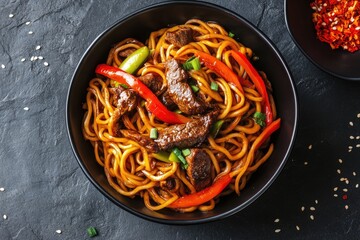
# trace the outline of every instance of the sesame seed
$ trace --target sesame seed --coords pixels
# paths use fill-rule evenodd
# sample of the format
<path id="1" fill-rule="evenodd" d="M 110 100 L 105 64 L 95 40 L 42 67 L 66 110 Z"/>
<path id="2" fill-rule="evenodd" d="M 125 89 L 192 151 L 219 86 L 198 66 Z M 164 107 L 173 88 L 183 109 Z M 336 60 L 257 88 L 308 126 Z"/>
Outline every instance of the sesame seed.
<path id="1" fill-rule="evenodd" d="M 339 169 L 337 169 L 337 173 L 340 174 L 341 174 L 341 170 Z"/>
<path id="2" fill-rule="evenodd" d="M 281 220 L 277 218 L 277 219 L 274 220 L 275 223 L 277 223 Z"/>
<path id="3" fill-rule="evenodd" d="M 353 149 L 353 146 L 348 146 L 349 149 Z"/>
<path id="4" fill-rule="evenodd" d="M 344 192 L 348 192 L 348 189 L 344 188 L 343 191 Z"/>
<path id="5" fill-rule="evenodd" d="M 357 144 L 356 147 L 359 148 L 360 146 L 360 144 Z"/>
<path id="6" fill-rule="evenodd" d="M 359 184 L 357 184 L 356 183 L 355 188 L 358 188 L 359 186 Z"/>
<path id="7" fill-rule="evenodd" d="M 318 200 L 315 200 L 315 204 L 318 204 Z"/>
<path id="8" fill-rule="evenodd" d="M 350 207 L 347 205 L 344 206 L 346 210 Z"/>
<path id="9" fill-rule="evenodd" d="M 338 197 L 338 195 L 336 194 L 333 195 L 334 197 Z"/>
<path id="10" fill-rule="evenodd" d="M 33 31 L 29 31 L 28 33 L 29 35 L 33 34 Z"/>
<path id="11" fill-rule="evenodd" d="M 14 14 L 9 14 L 9 18 L 13 18 L 14 16 Z"/>
<path id="12" fill-rule="evenodd" d="M 313 220 L 314 220 L 314 216 L 312 215 L 310 215 L 310 219 Z"/>
<path id="13" fill-rule="evenodd" d="M 5 65 L 3 64 L 1 64 L 1 68 L 4 69 L 5 69 Z"/>
<path id="14" fill-rule="evenodd" d="M 38 59 L 43 60 L 44 59 L 43 56 L 38 56 Z"/>
<path id="15" fill-rule="evenodd" d="M 275 233 L 279 233 L 281 230 L 282 229 L 277 229 L 276 228 Z"/>
<path id="16" fill-rule="evenodd" d="M 308 165 L 308 162 L 304 162 L 304 165 Z"/>
<path id="17" fill-rule="evenodd" d="M 60 230 L 56 230 L 56 233 L 61 234 L 63 232 Z"/>
<path id="18" fill-rule="evenodd" d="M 347 178 L 345 181 L 346 184 L 349 184 L 349 180 Z"/>
<path id="19" fill-rule="evenodd" d="M 1 187 L 0 190 L 0 192 L 4 192 L 5 190 L 5 188 Z"/>
<path id="20" fill-rule="evenodd" d="M 298 225 L 297 226 L 296 224 L 296 228 L 299 232 L 300 228 Z"/>
<path id="21" fill-rule="evenodd" d="M 27 59 L 23 58 L 22 57 L 21 62 L 23 62 Z"/>
<path id="22" fill-rule="evenodd" d="M 357 118 L 360 118 L 360 113 L 358 113 L 357 116 Z M 360 31 L 360 25 L 359 27 L 356 27 L 359 28 Z M 357 30 L 358 30 L 358 29 L 357 29 Z"/>
<path id="23" fill-rule="evenodd" d="M 30 24 L 30 21 L 29 21 L 24 24 L 28 25 Z"/>
<path id="24" fill-rule="evenodd" d="M 339 163 L 342 163 L 344 161 L 342 159 L 338 159 Z"/>
<path id="25" fill-rule="evenodd" d="M 346 180 L 346 179 L 342 177 L 343 178 L 340 178 L 341 183 L 342 182 Z"/>
<path id="26" fill-rule="evenodd" d="M 360 136 L 356 136 L 356 139 L 360 139 Z"/>
<path id="27" fill-rule="evenodd" d="M 336 187 L 332 190 L 337 191 L 338 189 L 338 187 Z"/>
<path id="28" fill-rule="evenodd" d="M 33 58 L 34 61 L 38 59 L 37 55 L 36 57 L 35 55 Z"/>
<path id="29" fill-rule="evenodd" d="M 310 151 L 312 149 L 312 145 L 309 145 L 308 148 Z"/>
<path id="30" fill-rule="evenodd" d="M 3 219 L 6 220 L 8 218 L 7 215 L 3 215 Z"/>
<path id="31" fill-rule="evenodd" d="M 349 123 L 350 126 L 353 126 L 353 122 L 351 120 Z"/>
<path id="32" fill-rule="evenodd" d="M 30 59 L 30 61 L 34 61 L 34 57 L 33 55 Z"/>
<path id="33" fill-rule="evenodd" d="M 44 62 L 44 64 L 43 62 L 44 66 L 49 66 L 48 62 Z"/>
<path id="34" fill-rule="evenodd" d="M 301 208 L 301 211 L 304 211 L 305 209 L 305 207 L 303 205 Z"/>
<path id="35" fill-rule="evenodd" d="M 38 46 L 37 45 L 35 49 L 37 50 L 40 50 L 41 48 L 41 46 L 39 45 Z"/>
<path id="36" fill-rule="evenodd" d="M 29 107 L 24 107 L 23 110 L 28 111 L 29 109 Z"/>
<path id="37" fill-rule="evenodd" d="M 353 139 L 354 139 L 354 136 L 351 136 L 348 138 Z"/>
<path id="38" fill-rule="evenodd" d="M 315 211 L 316 210 L 315 207 L 310 207 L 311 212 L 312 211 Z"/>

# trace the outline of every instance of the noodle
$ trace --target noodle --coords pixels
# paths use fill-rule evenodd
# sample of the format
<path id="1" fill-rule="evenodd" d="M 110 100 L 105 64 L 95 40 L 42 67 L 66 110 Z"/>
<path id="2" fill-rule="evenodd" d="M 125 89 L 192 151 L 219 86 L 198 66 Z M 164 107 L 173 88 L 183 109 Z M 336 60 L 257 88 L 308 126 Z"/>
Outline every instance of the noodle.
<path id="1" fill-rule="evenodd" d="M 117 44 L 110 50 L 106 63 L 117 67 L 124 61 L 125 57 L 121 55 L 124 51 L 133 51 L 146 45 L 152 52 L 145 64 L 132 75 L 143 76 L 147 74 L 154 74 L 159 77 L 162 88 L 168 86 L 165 71 L 165 62 L 174 58 L 183 63 L 198 51 L 205 52 L 219 59 L 247 84 L 243 85 L 243 90 L 239 89 L 205 66 L 196 71 L 189 71 L 189 75 L 199 88 L 198 93 L 203 99 L 205 103 L 215 105 L 219 112 L 217 119 L 225 122 L 215 138 L 209 134 L 200 147 L 204 150 L 211 160 L 211 183 L 225 175 L 230 174 L 232 181 L 224 191 L 213 199 L 197 206 L 185 207 L 177 210 L 182 212 L 201 211 L 208 211 L 214 208 L 222 196 L 235 192 L 239 195 L 241 191 L 246 185 L 250 177 L 270 156 L 274 149 L 274 145 L 269 141 L 264 141 L 263 127 L 256 123 L 253 117 L 254 113 L 262 111 L 263 96 L 252 82 L 247 73 L 231 56 L 231 50 L 243 53 L 250 59 L 253 55 L 252 50 L 230 37 L 228 32 L 219 24 L 212 22 L 204 22 L 198 19 L 190 19 L 184 24 L 158 30 L 151 33 L 145 43 L 128 37 Z M 109 184 L 122 195 L 130 197 L 142 197 L 146 207 L 154 211 L 169 207 L 172 203 L 183 196 L 195 193 L 196 188 L 178 162 L 162 162 L 142 144 L 124 136 L 119 137 L 113 129 L 119 123 L 115 116 L 119 111 L 114 104 L 113 84 L 111 79 L 95 78 L 89 82 L 84 108 L 85 112 L 82 125 L 84 138 L 90 141 L 93 146 L 96 160 L 104 169 Z M 125 114 L 121 117 L 122 129 L 136 131 L 143 135 L 149 136 L 151 129 L 155 128 L 160 130 L 165 128 L 169 125 L 157 119 L 147 108 L 143 100 L 138 102 L 134 111 L 130 114 Z M 174 45 L 167 41 L 165 36 L 169 32 L 175 32 L 184 27 L 189 28 L 195 33 L 194 41 L 180 47 Z M 267 85 L 273 118 L 277 119 L 275 105 L 265 73 L 260 73 Z M 211 86 L 212 82 L 216 83 L 219 91 L 214 91 Z M 162 187 L 172 181 L 173 188 Z M 255 147 L 261 143 L 261 148 Z"/>

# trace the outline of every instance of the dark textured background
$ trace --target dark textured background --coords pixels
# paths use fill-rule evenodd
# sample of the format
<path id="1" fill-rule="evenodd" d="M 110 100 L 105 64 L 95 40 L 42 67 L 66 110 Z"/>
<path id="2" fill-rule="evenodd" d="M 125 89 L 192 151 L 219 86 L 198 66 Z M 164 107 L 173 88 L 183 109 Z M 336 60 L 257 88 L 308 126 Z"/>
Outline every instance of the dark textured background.
<path id="1" fill-rule="evenodd" d="M 283 0 L 211 1 L 238 13 L 260 28 L 277 46 L 287 62 L 295 80 L 300 104 L 300 123 L 295 147 L 283 171 L 267 192 L 245 210 L 227 219 L 217 222 L 193 226 L 168 226 L 150 222 L 131 215 L 116 206 L 100 194 L 90 183 L 80 169 L 71 150 L 66 132 L 65 119 L 65 106 L 67 90 L 73 72 L 81 56 L 96 36 L 120 18 L 143 7 L 161 1 L 91 1 L 53 0 L 49 1 L 27 0 L 0 0 L 0 67 L 2 63 L 6 68 L 0 68 L 0 186 L 6 190 L 0 193 L 0 239 L 88 239 L 86 229 L 90 226 L 96 227 L 100 235 L 93 239 L 360 239 L 360 188 L 355 188 L 360 181 L 360 148 L 355 146 L 360 143 L 360 120 L 357 116 L 360 111 L 360 83 L 341 80 L 326 74 L 319 70 L 304 57 L 293 43 L 286 29 L 283 11 Z M 42 60 L 29 61 L 32 56 L 43 56 Z M 281 233 L 275 233 L 275 229 L 281 229 Z M 50 66 L 44 66 L 45 60 Z M 353 146 L 351 153 L 348 146 Z M 61 234 L 55 233 L 60 228 Z M 348 199 L 342 198 L 345 193 Z M 312 214 L 315 220 L 309 219 Z M 35 50 L 39 44 L 41 49 Z M 343 179 L 348 178 L 348 184 Z M 349 192 L 343 192 L 344 187 Z"/>

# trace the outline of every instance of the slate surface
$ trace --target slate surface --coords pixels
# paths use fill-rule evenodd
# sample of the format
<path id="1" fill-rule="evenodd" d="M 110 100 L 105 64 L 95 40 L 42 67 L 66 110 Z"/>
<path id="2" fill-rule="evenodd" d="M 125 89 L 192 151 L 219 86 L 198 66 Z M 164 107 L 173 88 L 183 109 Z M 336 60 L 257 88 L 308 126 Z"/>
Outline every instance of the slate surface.
<path id="1" fill-rule="evenodd" d="M 228 1 L 211 1 L 239 13 L 260 28 L 277 46 L 287 62 L 295 80 L 300 102 L 300 124 L 295 147 L 284 170 L 269 190 L 254 203 L 243 211 L 222 221 L 194 226 L 168 226 L 150 222 L 131 215 L 117 207 L 99 193 L 90 183 L 80 169 L 70 148 L 65 125 L 65 107 L 67 88 L 77 63 L 89 44 L 106 28 L 120 18 L 143 7 L 161 1 L 75 1 L 63 0 L 39 1 L 1 0 L 0 8 L 0 127 L 0 239 L 88 239 L 86 228 L 95 225 L 100 235 L 93 239 L 359 239 L 360 234 L 359 191 L 356 184 L 360 183 L 360 148 L 355 146 L 360 143 L 356 136 L 360 136 L 360 118 L 356 116 L 360 111 L 360 83 L 341 80 L 324 73 L 311 64 L 300 52 L 292 41 L 286 29 L 283 12 L 283 1 L 278 0 Z M 30 61 L 32 56 L 38 56 L 37 60 Z M 61 235 L 55 231 L 61 229 Z M 354 148 L 349 152 L 349 145 Z"/>

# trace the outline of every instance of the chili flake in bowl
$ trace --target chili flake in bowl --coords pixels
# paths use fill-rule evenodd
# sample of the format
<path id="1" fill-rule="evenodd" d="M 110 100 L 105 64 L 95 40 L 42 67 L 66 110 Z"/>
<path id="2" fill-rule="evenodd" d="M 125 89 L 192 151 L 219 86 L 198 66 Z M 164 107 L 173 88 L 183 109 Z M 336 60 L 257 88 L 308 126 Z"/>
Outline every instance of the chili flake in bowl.
<path id="1" fill-rule="evenodd" d="M 360 32 L 360 2 L 352 0 L 350 1 L 340 0 L 316 0 L 310 4 L 311 8 L 315 11 L 312 15 L 312 19 L 315 25 L 315 28 L 317 32 L 317 36 L 321 41 L 329 43 L 332 49 L 342 48 L 350 52 L 354 52 L 360 49 L 360 40 L 359 36 Z"/>
<path id="2" fill-rule="evenodd" d="M 332 75 L 343 79 L 360 81 L 360 70 L 359 66 L 360 60 L 360 16 L 360 0 L 352 0 L 348 1 L 342 0 L 285 0 L 285 4 L 284 8 L 286 25 L 291 36 L 294 42 L 306 57 L 313 63 L 322 70 Z"/>

